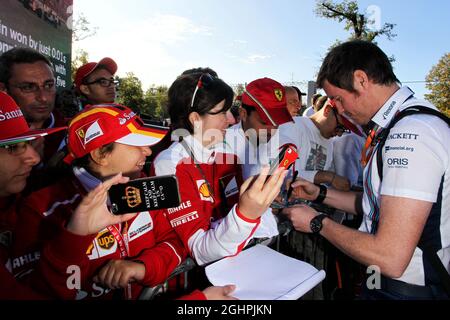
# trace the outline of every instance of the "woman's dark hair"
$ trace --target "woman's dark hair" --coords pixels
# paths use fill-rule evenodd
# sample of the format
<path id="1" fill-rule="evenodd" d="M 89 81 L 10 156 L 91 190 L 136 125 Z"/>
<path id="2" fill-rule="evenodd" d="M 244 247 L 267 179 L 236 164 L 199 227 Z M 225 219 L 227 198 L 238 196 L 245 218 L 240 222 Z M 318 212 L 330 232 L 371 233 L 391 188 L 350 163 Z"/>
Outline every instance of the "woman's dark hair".
<path id="1" fill-rule="evenodd" d="M 92 173 L 95 173 L 90 166 L 91 158 L 90 153 L 89 153 L 84 156 L 80 158 L 76 159 L 72 162 L 72 166 L 80 167 L 85 169 Z M 115 144 L 115 142 L 113 142 L 100 147 L 100 151 L 101 155 L 105 155 L 112 152 L 114 148 Z"/>
<path id="2" fill-rule="evenodd" d="M 172 130 L 181 129 L 185 129 L 193 134 L 193 127 L 189 120 L 189 114 L 194 111 L 201 115 L 205 115 L 219 103 L 223 100 L 225 100 L 224 108 L 216 113 L 218 113 L 229 110 L 232 106 L 234 93 L 231 87 L 222 80 L 203 73 L 192 73 L 183 75 L 177 78 L 168 90 L 168 112 L 170 116 L 172 126 Z M 198 88 L 192 108 L 191 106 L 192 98 L 199 80 L 202 76 L 208 78 L 208 81 L 203 81 L 203 86 Z"/>
<path id="3" fill-rule="evenodd" d="M 339 45 L 335 47 L 328 53 L 323 62 L 316 81 L 319 88 L 323 88 L 324 82 L 327 81 L 334 86 L 351 92 L 355 92 L 353 85 L 353 75 L 356 70 L 361 70 L 365 72 L 370 80 L 379 85 L 390 85 L 399 81 L 395 75 L 391 64 L 386 54 L 377 46 L 370 42 L 358 40 L 354 40 Z"/>

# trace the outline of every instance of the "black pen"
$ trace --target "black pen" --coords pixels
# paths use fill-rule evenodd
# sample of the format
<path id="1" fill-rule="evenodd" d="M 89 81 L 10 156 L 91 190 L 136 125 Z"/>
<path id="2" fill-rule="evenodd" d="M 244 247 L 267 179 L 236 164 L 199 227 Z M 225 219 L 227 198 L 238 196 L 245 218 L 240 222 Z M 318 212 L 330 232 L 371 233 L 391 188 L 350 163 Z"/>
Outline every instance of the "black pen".
<path id="1" fill-rule="evenodd" d="M 298 174 L 298 170 L 294 170 L 296 171 L 294 172 L 292 181 L 287 193 L 287 197 L 286 202 L 287 203 L 289 202 L 289 198 L 290 198 L 293 191 L 292 183 L 296 180 Z"/>

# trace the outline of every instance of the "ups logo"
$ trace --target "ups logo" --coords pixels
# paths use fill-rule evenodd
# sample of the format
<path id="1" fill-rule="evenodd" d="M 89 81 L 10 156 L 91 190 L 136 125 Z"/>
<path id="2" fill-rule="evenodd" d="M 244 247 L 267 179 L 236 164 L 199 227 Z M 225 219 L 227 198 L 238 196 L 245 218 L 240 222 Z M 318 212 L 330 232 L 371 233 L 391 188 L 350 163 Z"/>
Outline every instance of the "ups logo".
<path id="1" fill-rule="evenodd" d="M 114 245 L 115 241 L 114 236 L 109 232 L 105 232 L 97 237 L 97 242 L 99 246 L 103 249 L 108 249 L 112 247 Z"/>
<path id="2" fill-rule="evenodd" d="M 127 203 L 130 208 L 133 208 L 137 206 L 142 203 L 142 202 L 139 189 L 131 186 L 129 186 L 125 188 L 125 196 L 122 198 L 125 199 Z"/>

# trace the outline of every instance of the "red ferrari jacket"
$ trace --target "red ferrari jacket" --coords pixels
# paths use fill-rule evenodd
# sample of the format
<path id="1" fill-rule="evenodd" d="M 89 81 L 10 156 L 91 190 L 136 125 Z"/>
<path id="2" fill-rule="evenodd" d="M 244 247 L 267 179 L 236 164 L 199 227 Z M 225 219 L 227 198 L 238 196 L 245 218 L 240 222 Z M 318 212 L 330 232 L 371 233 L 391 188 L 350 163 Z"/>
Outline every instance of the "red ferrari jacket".
<path id="1" fill-rule="evenodd" d="M 138 298 L 143 286 L 152 286 L 164 282 L 167 277 L 182 261 L 186 257 L 186 253 L 178 237 L 169 224 L 162 211 L 140 212 L 137 216 L 122 224 L 110 226 L 99 232 L 87 248 L 85 255 L 88 260 L 88 267 L 84 271 L 82 287 L 77 291 L 77 299 L 92 298 L 111 298 L 114 293 L 91 280 L 105 264 L 110 259 L 122 259 L 137 260 L 145 264 L 146 270 L 145 279 L 140 283 L 134 283 L 126 292 L 125 297 L 133 299 Z M 19 276 L 34 268 L 38 259 L 24 259 L 28 256 L 38 257 L 46 244 L 55 242 L 56 231 L 66 224 L 70 217 L 71 213 L 77 206 L 88 185 L 80 183 L 79 178 L 73 176 L 69 181 L 65 180 L 36 192 L 27 197 L 19 210 L 16 244 L 13 251 L 12 268 L 14 275 Z M 88 180 L 92 182 L 96 179 L 83 170 L 85 176 L 90 175 Z"/>

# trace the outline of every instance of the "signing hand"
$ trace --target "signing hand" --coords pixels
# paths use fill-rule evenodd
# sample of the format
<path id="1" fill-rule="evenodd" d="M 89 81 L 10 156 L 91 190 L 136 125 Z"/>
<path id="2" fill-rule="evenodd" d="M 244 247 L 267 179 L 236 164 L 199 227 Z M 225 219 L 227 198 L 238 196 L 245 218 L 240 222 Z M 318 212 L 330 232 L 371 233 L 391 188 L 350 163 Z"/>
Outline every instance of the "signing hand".
<path id="1" fill-rule="evenodd" d="M 298 231 L 307 233 L 311 233 L 310 225 L 311 219 L 315 217 L 318 214 L 317 211 L 310 207 L 305 205 L 297 205 L 292 207 L 286 208 L 282 210 L 282 214 L 285 214 L 292 223 L 294 228 Z"/>
<path id="2" fill-rule="evenodd" d="M 297 198 L 313 201 L 316 199 L 319 194 L 320 190 L 319 186 L 316 185 L 302 178 L 297 178 L 292 184 L 294 197 Z"/>

